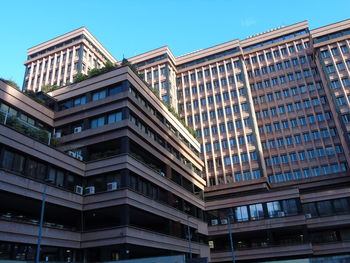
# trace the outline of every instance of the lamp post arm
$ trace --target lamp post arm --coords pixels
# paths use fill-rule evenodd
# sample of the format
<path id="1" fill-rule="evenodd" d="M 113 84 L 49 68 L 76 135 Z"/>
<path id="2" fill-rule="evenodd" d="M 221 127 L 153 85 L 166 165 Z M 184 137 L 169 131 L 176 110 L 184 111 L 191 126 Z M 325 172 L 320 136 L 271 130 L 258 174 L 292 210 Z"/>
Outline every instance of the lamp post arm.
<path id="1" fill-rule="evenodd" d="M 232 263 L 235 263 L 235 257 L 234 248 L 232 234 L 232 230 L 231 219 L 229 218 L 233 215 L 229 215 L 228 218 L 228 228 L 229 232 L 230 242 L 232 257 Z"/>

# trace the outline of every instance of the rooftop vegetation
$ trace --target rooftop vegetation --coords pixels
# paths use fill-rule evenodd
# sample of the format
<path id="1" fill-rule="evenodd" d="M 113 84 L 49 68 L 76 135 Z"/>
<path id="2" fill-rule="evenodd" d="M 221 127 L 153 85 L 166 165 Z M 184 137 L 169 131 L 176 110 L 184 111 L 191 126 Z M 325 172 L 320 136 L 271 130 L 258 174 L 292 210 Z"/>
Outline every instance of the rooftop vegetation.
<path id="1" fill-rule="evenodd" d="M 0 78 L 0 80 L 13 87 L 14 88 L 19 89 L 17 90 L 21 90 L 17 83 L 11 80 L 6 79 L 2 78 Z"/>

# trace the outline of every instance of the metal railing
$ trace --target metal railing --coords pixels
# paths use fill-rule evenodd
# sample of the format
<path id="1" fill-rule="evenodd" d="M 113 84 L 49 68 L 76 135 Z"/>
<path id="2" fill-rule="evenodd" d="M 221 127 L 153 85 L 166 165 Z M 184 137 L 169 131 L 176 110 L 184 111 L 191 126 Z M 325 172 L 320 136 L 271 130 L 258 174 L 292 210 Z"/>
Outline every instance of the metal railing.
<path id="1" fill-rule="evenodd" d="M 27 122 L 14 115 L 12 115 L 8 112 L 6 112 L 0 109 L 0 124 L 2 124 L 15 130 L 18 132 L 23 134 L 31 138 L 40 142 L 48 145 L 52 145 L 52 134 L 46 130 L 42 129 Z"/>

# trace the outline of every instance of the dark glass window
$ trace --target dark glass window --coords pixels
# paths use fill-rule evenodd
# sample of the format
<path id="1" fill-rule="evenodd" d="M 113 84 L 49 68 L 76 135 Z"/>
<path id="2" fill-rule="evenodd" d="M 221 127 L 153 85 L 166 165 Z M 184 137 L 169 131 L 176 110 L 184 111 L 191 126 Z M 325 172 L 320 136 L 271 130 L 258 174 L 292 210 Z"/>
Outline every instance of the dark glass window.
<path id="1" fill-rule="evenodd" d="M 292 199 L 288 200 L 283 200 L 282 202 L 283 210 L 286 216 L 289 216 L 298 214 L 298 210 L 297 203 L 295 199 Z"/>
<path id="2" fill-rule="evenodd" d="M 318 212 L 320 216 L 329 216 L 333 214 L 332 207 L 332 205 L 330 201 L 328 199 L 327 201 L 317 202 L 317 206 Z"/>

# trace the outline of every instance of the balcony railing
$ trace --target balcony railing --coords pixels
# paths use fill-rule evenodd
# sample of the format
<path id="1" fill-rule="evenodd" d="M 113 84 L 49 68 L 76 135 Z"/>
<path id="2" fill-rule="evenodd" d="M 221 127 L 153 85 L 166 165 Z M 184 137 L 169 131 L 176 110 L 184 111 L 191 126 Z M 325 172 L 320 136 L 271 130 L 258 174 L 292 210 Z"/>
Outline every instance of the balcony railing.
<path id="1" fill-rule="evenodd" d="M 27 136 L 44 144 L 46 144 L 50 146 L 57 146 L 57 139 L 53 138 L 52 139 L 52 134 L 46 130 L 42 129 L 27 122 L 23 120 L 16 116 L 12 115 L 7 112 L 5 112 L 0 109 L 0 124 L 2 124 L 13 129 L 18 132 L 23 134 Z"/>

